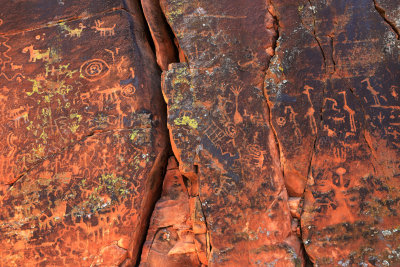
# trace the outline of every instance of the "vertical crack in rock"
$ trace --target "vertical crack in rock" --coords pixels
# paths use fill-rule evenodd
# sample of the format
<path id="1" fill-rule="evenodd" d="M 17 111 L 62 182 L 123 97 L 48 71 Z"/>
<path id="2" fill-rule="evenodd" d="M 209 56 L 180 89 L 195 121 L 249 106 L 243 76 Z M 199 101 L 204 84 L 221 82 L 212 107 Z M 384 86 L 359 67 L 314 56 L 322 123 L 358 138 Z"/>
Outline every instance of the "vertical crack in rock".
<path id="1" fill-rule="evenodd" d="M 331 50 L 330 48 L 331 54 L 331 59 L 333 66 L 333 70 L 334 74 L 336 72 L 336 68 L 335 53 L 334 38 L 333 36 L 329 36 L 330 40 L 330 42 Z"/>
<path id="2" fill-rule="evenodd" d="M 265 264 L 275 260 L 288 264 L 303 262 L 299 239 L 291 232 L 291 217 L 282 175 L 279 147 L 269 120 L 268 104 L 260 88 L 264 84 L 265 71 L 271 58 L 277 38 L 274 19 L 268 11 L 269 5 L 264 1 L 257 1 L 251 5 L 237 0 L 233 9 L 221 14 L 221 10 L 225 10 L 226 3 L 220 2 L 210 5 L 203 1 L 194 4 L 189 1 L 179 1 L 165 0 L 160 4 L 188 59 L 188 64 L 172 64 L 165 74 L 163 92 L 168 104 L 170 134 L 172 146 L 183 174 L 189 176 L 192 182 L 198 182 L 196 193 L 201 199 L 200 203 L 204 212 L 205 225 L 210 239 L 210 252 L 206 260 L 212 266 L 226 266 L 256 264 Z M 266 25 L 260 28 L 254 27 L 244 35 L 237 34 L 255 23 Z M 261 40 L 251 41 L 254 35 L 260 35 Z"/>
<path id="3" fill-rule="evenodd" d="M 283 154 L 281 150 L 280 143 L 276 130 L 273 124 L 272 123 L 272 109 L 273 105 L 270 101 L 267 93 L 266 90 L 263 90 L 263 94 L 268 106 L 267 111 L 268 109 L 268 118 L 269 118 L 268 122 L 271 129 L 272 130 L 275 141 L 276 146 L 279 153 L 279 157 L 280 167 L 282 172 L 282 176 L 284 177 Z M 271 58 L 266 67 L 266 71 L 267 71 L 270 63 L 276 55 L 276 51 L 278 47 L 279 43 L 279 27 L 280 27 L 278 18 L 275 13 L 274 10 L 273 1 L 269 0 L 268 2 L 270 6 L 269 10 L 268 8 L 268 13 L 272 16 L 274 20 L 274 24 L 276 25 L 275 32 L 276 30 L 276 36 L 273 43 L 272 50 L 273 54 L 272 52 Z M 265 88 L 265 78 L 263 82 L 262 88 Z"/>
<path id="4" fill-rule="evenodd" d="M 396 23 L 390 20 L 389 19 L 386 15 L 386 11 L 381 7 L 379 5 L 377 2 L 377 0 L 373 0 L 374 6 L 376 10 L 380 15 L 382 18 L 390 27 L 395 33 L 397 35 L 397 39 L 400 40 L 400 30 L 396 27 Z"/>
<path id="5" fill-rule="evenodd" d="M 316 25 L 315 8 L 312 3 L 311 0 L 307 0 L 310 5 L 310 8 L 313 14 L 313 29 L 312 33 L 314 38 L 317 43 L 321 53 L 324 60 L 325 68 L 327 72 L 327 61 L 326 63 L 327 58 L 325 53 L 323 49 L 320 41 L 317 36 L 316 31 Z"/>

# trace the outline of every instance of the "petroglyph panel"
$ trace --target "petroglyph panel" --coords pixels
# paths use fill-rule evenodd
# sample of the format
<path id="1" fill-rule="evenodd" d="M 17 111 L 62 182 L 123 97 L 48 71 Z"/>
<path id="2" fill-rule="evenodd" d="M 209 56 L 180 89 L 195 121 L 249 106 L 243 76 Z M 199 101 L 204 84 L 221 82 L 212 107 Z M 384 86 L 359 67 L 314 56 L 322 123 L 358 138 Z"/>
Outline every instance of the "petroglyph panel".
<path id="1" fill-rule="evenodd" d="M 282 26 L 276 53 L 269 66 L 265 87 L 272 113 L 272 122 L 275 127 L 280 145 L 283 160 L 285 180 L 290 195 L 304 197 L 304 208 L 301 218 L 303 240 L 309 258 L 319 266 L 354 265 L 399 265 L 400 259 L 396 256 L 399 252 L 399 181 L 400 165 L 398 87 L 400 74 L 399 55 L 400 43 L 388 20 L 393 20 L 393 9 L 386 10 L 386 21 L 382 16 L 382 11 L 375 7 L 374 1 L 359 1 L 346 4 L 345 8 L 336 2 L 301 1 L 295 5 L 290 1 L 276 1 L 276 15 L 280 21 L 292 21 Z M 293 142 L 295 125 L 302 132 L 302 146 L 296 146 Z M 288 109 L 294 117 L 286 117 Z M 386 1 L 375 1 L 383 6 Z"/>
<path id="2" fill-rule="evenodd" d="M 30 30 L 40 28 L 44 26 L 57 24 L 57 22 L 80 18 L 86 17 L 100 13 L 124 8 L 125 6 L 124 1 L 120 0 L 112 1 L 113 0 L 96 1 L 92 0 L 88 1 L 72 0 L 25 0 L 11 1 L 1 0 L 0 21 L 0 34 L 6 34 L 17 33 L 26 30 Z M 71 37 L 78 36 L 81 29 L 81 27 L 75 27 L 76 30 L 68 33 Z"/>
<path id="3" fill-rule="evenodd" d="M 0 45 L 6 48 L 2 54 L 0 79 L 3 85 L 0 92 L 2 104 L 0 120 L 5 129 L 0 136 L 1 143 L 7 144 L 2 151 L 2 162 L 7 162 L 0 171 L 2 183 L 10 184 L 38 162 L 83 138 L 98 131 L 104 131 L 117 128 L 131 128 L 135 120 L 135 114 L 150 108 L 150 103 L 142 100 L 150 99 L 151 95 L 145 86 L 142 69 L 137 69 L 138 49 L 124 41 L 125 36 L 131 36 L 129 23 L 125 11 L 119 11 L 100 18 L 103 22 L 118 25 L 114 31 L 114 35 L 100 36 L 95 27 L 100 19 L 96 17 L 68 23 L 60 23 L 52 27 L 10 36 L 0 36 Z M 71 29 L 82 29 L 82 33 L 70 35 Z M 99 42 L 103 46 L 97 46 L 93 49 L 92 42 Z"/>
<path id="4" fill-rule="evenodd" d="M 168 123 L 173 151 L 179 162 L 179 171 L 198 187 L 194 194 L 199 197 L 206 222 L 208 235 L 210 239 L 211 251 L 207 251 L 208 265 L 213 266 L 235 266 L 266 265 L 274 261 L 277 265 L 293 266 L 303 261 L 299 240 L 291 228 L 291 219 L 279 161 L 279 154 L 270 123 L 267 104 L 263 94 L 264 72 L 271 56 L 271 51 L 276 35 L 274 20 L 268 9 L 272 8 L 266 1 L 222 1 L 210 3 L 209 1 L 183 1 L 179 2 L 166 0 L 161 2 L 161 6 L 188 60 L 188 64 L 171 64 L 163 76 L 163 92 L 168 105 Z M 293 127 L 293 131 L 300 127 L 297 121 L 296 111 L 288 108 L 284 120 Z M 258 28 L 250 25 L 264 25 Z"/>
<path id="5" fill-rule="evenodd" d="M 160 183 L 162 170 L 167 158 L 167 134 L 162 109 L 162 99 L 159 80 L 160 74 L 150 48 L 146 41 L 137 19 L 122 10 L 59 24 L 17 34 L 0 36 L 0 143 L 5 145 L 0 146 L 0 241 L 1 247 L 0 266 L 34 266 L 38 265 L 71 266 L 111 265 L 135 260 L 144 232 L 145 222 L 156 195 L 155 191 Z"/>

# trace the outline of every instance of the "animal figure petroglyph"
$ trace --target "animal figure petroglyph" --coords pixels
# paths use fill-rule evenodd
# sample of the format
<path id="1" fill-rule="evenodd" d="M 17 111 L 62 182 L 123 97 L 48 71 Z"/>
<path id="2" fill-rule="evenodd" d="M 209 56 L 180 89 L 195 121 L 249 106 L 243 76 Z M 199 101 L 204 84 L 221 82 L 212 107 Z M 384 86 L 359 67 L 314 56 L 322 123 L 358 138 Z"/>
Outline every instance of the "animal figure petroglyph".
<path id="1" fill-rule="evenodd" d="M 96 32 L 98 31 L 100 32 L 100 36 L 106 36 L 108 34 L 109 36 L 113 36 L 115 34 L 115 30 L 116 24 L 115 24 L 111 27 L 103 27 L 101 26 L 105 23 L 100 20 L 95 20 L 95 22 L 96 26 L 92 26 L 91 28 L 96 30 Z"/>
<path id="2" fill-rule="evenodd" d="M 31 45 L 24 48 L 23 47 L 22 53 L 26 53 L 28 52 L 30 53 L 30 57 L 29 62 L 36 62 L 37 60 L 48 61 L 49 61 L 50 53 L 50 48 L 44 51 L 42 50 L 38 50 L 33 48 L 33 45 Z"/>
<path id="3" fill-rule="evenodd" d="M 345 121 L 345 116 L 341 117 L 332 117 L 332 118 L 335 123 L 335 124 L 344 123 Z"/>
<path id="4" fill-rule="evenodd" d="M 30 108 L 28 105 L 27 105 L 14 109 L 10 110 L 9 117 L 10 120 L 14 120 L 15 126 L 15 128 L 18 128 L 20 125 L 20 121 L 22 120 L 25 122 L 29 121 L 28 120 L 28 116 Z"/>
<path id="5" fill-rule="evenodd" d="M 337 136 L 336 132 L 334 130 L 330 129 L 328 125 L 324 125 L 324 131 L 327 131 L 327 133 L 329 137 L 333 137 Z"/>
<path id="6" fill-rule="evenodd" d="M 9 64 L 11 65 L 11 69 L 14 71 L 15 70 L 22 70 L 22 65 L 16 65 L 13 63 Z"/>
<path id="7" fill-rule="evenodd" d="M 83 29 L 87 28 L 82 24 L 84 23 L 79 23 L 79 27 L 74 29 L 71 29 L 71 28 L 64 24 L 60 24 L 63 29 L 69 32 L 68 33 L 64 35 L 67 37 L 67 36 L 72 37 L 80 37 L 82 33 Z"/>
<path id="8" fill-rule="evenodd" d="M 379 94 L 380 93 L 375 90 L 374 89 L 371 85 L 370 82 L 370 78 L 367 78 L 363 80 L 362 79 L 361 83 L 367 83 L 367 90 L 370 91 L 373 97 L 375 104 L 375 106 L 379 106 L 381 105 L 378 97 Z"/>

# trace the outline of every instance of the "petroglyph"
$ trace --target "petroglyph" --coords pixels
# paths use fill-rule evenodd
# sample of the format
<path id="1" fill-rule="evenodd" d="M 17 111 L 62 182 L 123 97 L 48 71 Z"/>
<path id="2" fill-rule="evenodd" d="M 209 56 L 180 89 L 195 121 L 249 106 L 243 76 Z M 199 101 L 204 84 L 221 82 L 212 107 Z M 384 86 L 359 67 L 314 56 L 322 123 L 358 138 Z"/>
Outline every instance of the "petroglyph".
<path id="1" fill-rule="evenodd" d="M 294 131 L 295 136 L 298 144 L 302 143 L 301 142 L 302 134 L 300 130 L 299 126 L 297 122 L 296 117 L 299 114 L 295 112 L 292 106 L 286 106 L 284 110 L 285 114 L 288 114 L 289 116 L 289 122 L 291 122 L 293 123 Z"/>
<path id="2" fill-rule="evenodd" d="M 70 28 L 69 26 L 64 23 L 66 22 L 61 22 L 63 23 L 59 23 L 59 26 L 64 30 L 68 32 L 69 33 L 65 34 L 65 37 L 72 37 L 70 38 L 77 37 L 77 38 L 81 37 L 81 36 L 83 29 L 88 28 L 84 26 L 83 23 L 79 23 L 79 27 L 74 29 Z"/>
<path id="3" fill-rule="evenodd" d="M 328 101 L 332 102 L 332 110 L 339 112 L 341 111 L 337 108 L 338 104 L 336 100 L 332 98 L 325 98 L 324 101 L 323 106 L 325 106 L 325 105 Z"/>
<path id="4" fill-rule="evenodd" d="M 348 112 L 349 116 L 349 122 L 351 127 L 351 131 L 354 132 L 356 132 L 356 126 L 354 118 L 355 112 L 355 111 L 348 106 L 347 101 L 346 95 L 346 91 L 342 91 L 338 93 L 341 94 L 342 94 L 344 99 L 343 109 L 347 112 Z"/>
<path id="5" fill-rule="evenodd" d="M 310 128 L 312 129 L 312 133 L 314 136 L 317 132 L 317 126 L 314 115 L 315 111 L 314 107 L 312 103 L 310 94 L 310 90 L 314 90 L 315 89 L 311 87 L 306 85 L 304 88 L 303 95 L 304 93 L 307 97 L 310 106 L 307 111 L 306 115 L 303 117 L 307 118 L 307 117 L 309 118 Z"/>
<path id="6" fill-rule="evenodd" d="M 83 63 L 80 68 L 81 77 L 85 78 L 87 80 L 91 81 L 95 81 L 100 79 L 106 76 L 109 72 L 110 68 L 106 62 L 104 60 L 100 59 L 92 59 Z"/>
<path id="7" fill-rule="evenodd" d="M 237 87 L 231 87 L 231 91 L 232 91 L 235 97 L 235 107 L 234 120 L 235 124 L 239 124 L 243 122 L 243 119 L 238 110 L 238 99 L 240 92 L 244 89 L 240 86 L 235 86 Z"/>
<path id="8" fill-rule="evenodd" d="M 34 49 L 33 44 L 22 49 L 22 53 L 26 53 L 29 52 L 30 58 L 29 57 L 29 62 L 36 62 L 37 60 L 48 61 L 49 61 L 50 57 L 50 48 L 49 48 L 46 50 L 40 50 Z"/>
<path id="9" fill-rule="evenodd" d="M 104 37 L 108 35 L 109 36 L 113 36 L 115 34 L 115 30 L 116 24 L 115 24 L 111 27 L 103 27 L 104 22 L 103 22 L 100 20 L 96 20 L 95 22 L 95 26 L 92 26 L 91 28 L 96 30 L 96 32 L 100 32 L 100 36 L 104 36 Z"/>
<path id="10" fill-rule="evenodd" d="M 27 105 L 23 106 L 21 106 L 21 107 L 10 110 L 9 115 L 9 120 L 13 120 L 15 124 L 15 128 L 16 128 L 20 127 L 21 121 L 22 119 L 25 124 L 28 120 L 29 111 L 31 108 Z"/>
<path id="11" fill-rule="evenodd" d="M 372 95 L 374 100 L 375 106 L 379 106 L 381 105 L 379 99 L 379 92 L 378 92 L 372 87 L 370 82 L 370 78 L 369 77 L 365 79 L 360 82 L 368 84 L 367 85 L 367 89 Z"/>
<path id="12" fill-rule="evenodd" d="M 286 119 L 283 117 L 278 117 L 276 120 L 277 124 L 282 127 L 286 124 Z"/>

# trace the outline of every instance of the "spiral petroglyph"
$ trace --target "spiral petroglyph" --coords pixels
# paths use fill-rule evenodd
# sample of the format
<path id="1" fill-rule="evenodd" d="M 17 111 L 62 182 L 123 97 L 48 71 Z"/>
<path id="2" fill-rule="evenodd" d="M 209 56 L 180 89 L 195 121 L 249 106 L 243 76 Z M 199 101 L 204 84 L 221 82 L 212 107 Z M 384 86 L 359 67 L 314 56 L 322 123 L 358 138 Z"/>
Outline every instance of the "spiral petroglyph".
<path id="1" fill-rule="evenodd" d="M 81 65 L 80 72 L 82 77 L 90 81 L 95 81 L 107 75 L 110 69 L 108 65 L 104 60 L 100 59 L 92 59 L 85 62 Z"/>

